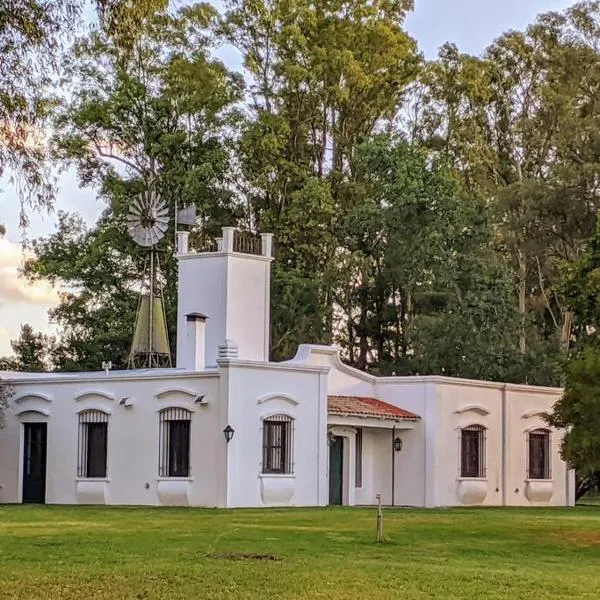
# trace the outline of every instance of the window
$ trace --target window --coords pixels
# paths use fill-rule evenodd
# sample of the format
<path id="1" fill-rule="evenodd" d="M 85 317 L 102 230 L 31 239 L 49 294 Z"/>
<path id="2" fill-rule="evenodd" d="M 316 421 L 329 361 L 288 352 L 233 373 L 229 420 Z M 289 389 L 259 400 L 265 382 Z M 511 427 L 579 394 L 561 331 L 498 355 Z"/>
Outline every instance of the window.
<path id="1" fill-rule="evenodd" d="M 362 488 L 362 452 L 363 432 L 363 428 L 357 428 L 356 432 L 355 445 L 355 488 Z"/>
<path id="2" fill-rule="evenodd" d="M 480 425 L 473 425 L 461 430 L 461 477 L 473 477 L 482 478 L 486 476 L 485 471 L 485 436 L 486 428 Z"/>
<path id="3" fill-rule="evenodd" d="M 285 415 L 277 415 L 263 420 L 263 456 L 262 473 L 271 473 L 288 474 L 293 472 L 292 454 L 293 452 L 293 419 Z"/>
<path id="4" fill-rule="evenodd" d="M 543 429 L 537 429 L 529 433 L 528 446 L 528 475 L 529 479 L 551 479 L 550 468 L 550 431 Z"/>
<path id="5" fill-rule="evenodd" d="M 78 459 L 77 476 L 83 478 L 102 478 L 106 477 L 107 464 L 107 439 L 108 421 L 109 415 L 99 410 L 89 410 L 79 413 L 78 442 Z"/>
<path id="6" fill-rule="evenodd" d="M 169 408 L 160 412 L 159 433 L 159 477 L 189 477 L 190 471 L 190 425 L 192 413 L 186 409 L 176 408 Z"/>

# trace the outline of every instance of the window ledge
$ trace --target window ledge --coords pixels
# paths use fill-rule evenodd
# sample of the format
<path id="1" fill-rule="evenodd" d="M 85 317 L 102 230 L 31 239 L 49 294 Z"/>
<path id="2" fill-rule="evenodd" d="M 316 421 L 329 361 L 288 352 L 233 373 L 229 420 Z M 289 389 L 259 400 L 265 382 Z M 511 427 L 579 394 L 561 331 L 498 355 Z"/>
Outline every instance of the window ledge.
<path id="1" fill-rule="evenodd" d="M 462 477 L 462 476 L 457 478 L 457 481 L 480 481 L 487 482 L 488 478 L 486 477 Z"/>
<path id="2" fill-rule="evenodd" d="M 295 478 L 295 474 L 293 473 L 286 474 L 278 473 L 259 473 L 258 477 L 260 478 L 264 478 L 283 479 Z"/>
<path id="3" fill-rule="evenodd" d="M 105 482 L 110 483 L 111 479 L 106 477 L 102 478 L 96 478 L 78 477 L 74 480 L 77 482 Z"/>
<path id="4" fill-rule="evenodd" d="M 553 478 L 526 478 L 524 481 L 527 483 L 546 482 L 553 482 Z"/>
<path id="5" fill-rule="evenodd" d="M 194 481 L 194 477 L 182 477 L 175 476 L 171 477 L 158 477 L 157 480 L 158 482 L 165 481 L 177 481 L 190 482 Z"/>

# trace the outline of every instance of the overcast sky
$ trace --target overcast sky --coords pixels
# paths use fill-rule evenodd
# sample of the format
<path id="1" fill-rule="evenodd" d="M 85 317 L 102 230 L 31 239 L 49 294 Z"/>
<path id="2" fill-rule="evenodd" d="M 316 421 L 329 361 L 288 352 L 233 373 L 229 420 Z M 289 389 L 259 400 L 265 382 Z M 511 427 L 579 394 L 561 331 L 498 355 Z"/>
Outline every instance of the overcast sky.
<path id="1" fill-rule="evenodd" d="M 522 29 L 532 22 L 538 13 L 567 8 L 575 2 L 564 0 L 415 0 L 415 11 L 407 18 L 406 29 L 418 42 L 420 48 L 427 58 L 434 58 L 439 47 L 447 41 L 453 41 L 464 52 L 478 54 L 497 37 L 509 29 Z M 10 352 L 9 340 L 17 335 L 21 324 L 28 321 L 36 328 L 45 330 L 49 328 L 46 314 L 49 307 L 56 299 L 56 295 L 45 286 L 37 286 L 32 289 L 16 276 L 17 269 L 22 259 L 18 244 L 22 235 L 18 228 L 18 204 L 8 182 L 0 180 L 0 223 L 4 223 L 7 229 L 6 239 L 0 241 L 0 357 Z M 77 211 L 93 223 L 103 206 L 97 201 L 93 190 L 78 188 L 76 176 L 72 173 L 67 173 L 61 178 L 56 208 L 72 212 Z M 45 235 L 53 230 L 55 219 L 53 215 L 34 215 L 27 233 L 29 238 Z M 239 68 L 239 58 L 235 52 L 224 49 L 218 54 L 232 68 Z"/>

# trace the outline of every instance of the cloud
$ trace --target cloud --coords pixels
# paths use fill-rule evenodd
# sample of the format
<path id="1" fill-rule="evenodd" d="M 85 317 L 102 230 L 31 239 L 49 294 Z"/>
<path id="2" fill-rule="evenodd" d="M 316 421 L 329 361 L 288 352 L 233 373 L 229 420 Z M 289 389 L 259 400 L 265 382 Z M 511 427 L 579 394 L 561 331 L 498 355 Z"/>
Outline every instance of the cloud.
<path id="1" fill-rule="evenodd" d="M 15 303 L 49 307 L 55 305 L 58 301 L 58 293 L 50 284 L 43 282 L 30 283 L 19 275 L 18 269 L 22 266 L 25 256 L 19 247 L 5 239 L 0 239 L 0 304 L 8 305 Z"/>
<path id="2" fill-rule="evenodd" d="M 0 356 L 11 354 L 10 340 L 18 337 L 21 325 L 28 322 L 37 330 L 47 333 L 52 332 L 53 328 L 48 322 L 47 310 L 58 303 L 58 293 L 48 283 L 40 282 L 29 284 L 24 278 L 20 277 L 18 271 L 26 257 L 18 244 L 12 243 L 0 237 Z"/>

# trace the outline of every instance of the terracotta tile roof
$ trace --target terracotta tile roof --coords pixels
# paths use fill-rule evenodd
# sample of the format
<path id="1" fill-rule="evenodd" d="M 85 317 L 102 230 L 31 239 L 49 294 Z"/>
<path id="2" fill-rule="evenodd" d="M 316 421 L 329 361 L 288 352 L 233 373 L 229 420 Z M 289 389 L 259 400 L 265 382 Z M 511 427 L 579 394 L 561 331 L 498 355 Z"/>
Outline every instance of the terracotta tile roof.
<path id="1" fill-rule="evenodd" d="M 380 418 L 395 420 L 417 420 L 421 418 L 417 415 L 372 397 L 352 396 L 328 396 L 328 413 L 349 416 Z"/>

